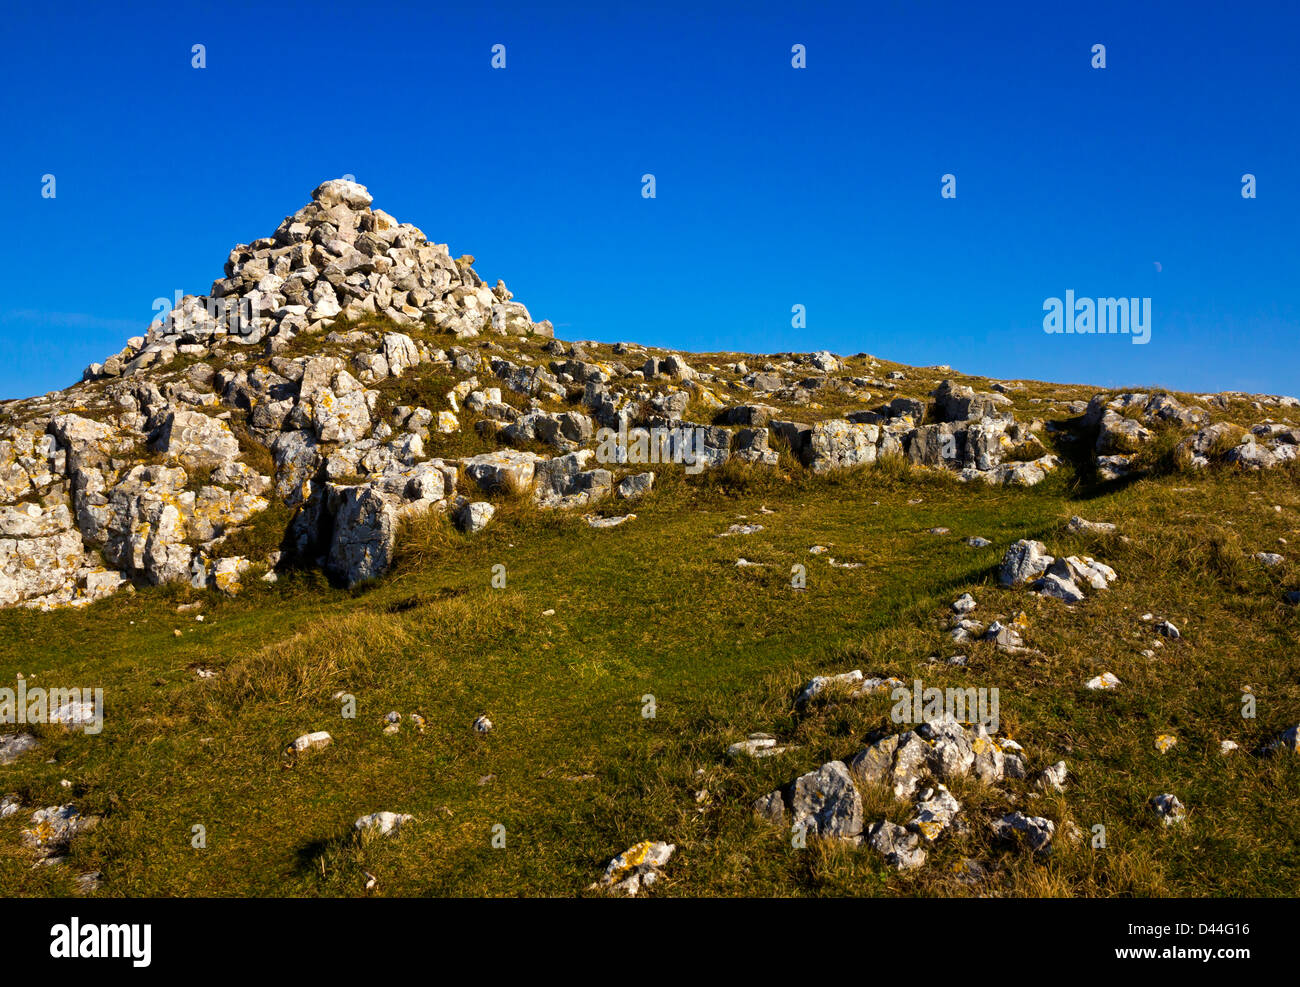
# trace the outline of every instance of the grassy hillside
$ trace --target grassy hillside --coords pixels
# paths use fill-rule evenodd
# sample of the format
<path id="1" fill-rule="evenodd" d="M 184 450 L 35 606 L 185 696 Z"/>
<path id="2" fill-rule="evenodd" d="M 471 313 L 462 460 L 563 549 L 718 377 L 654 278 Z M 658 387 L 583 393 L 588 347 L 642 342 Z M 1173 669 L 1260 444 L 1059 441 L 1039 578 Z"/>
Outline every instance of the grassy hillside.
<path id="1" fill-rule="evenodd" d="M 818 478 L 789 461 L 778 471 L 732 465 L 696 476 L 661 467 L 655 489 L 620 527 L 594 530 L 575 514 L 541 513 L 507 498 L 487 530 L 467 538 L 435 514 L 405 533 L 396 570 L 378 582 L 346 592 L 307 570 L 248 585 L 237 598 L 172 586 L 128 592 L 77 611 L 0 610 L 0 684 L 104 687 L 107 722 L 98 737 L 38 727 L 42 749 L 0 769 L 0 794 L 14 792 L 28 809 L 0 820 L 0 888 L 8 895 L 73 895 L 79 873 L 101 872 L 98 895 L 571 895 L 585 892 L 612 856 L 645 838 L 678 845 L 654 895 L 1292 895 L 1300 880 L 1300 757 L 1256 757 L 1251 751 L 1300 720 L 1300 616 L 1281 596 L 1300 585 L 1296 561 L 1268 569 L 1251 558 L 1262 550 L 1292 556 L 1300 534 L 1300 486 L 1293 468 L 1246 475 L 1216 470 L 1091 488 L 1062 469 L 1034 489 L 993 487 L 887 464 Z M 1002 730 L 1025 746 L 1031 770 L 1065 759 L 1071 772 L 1064 794 L 1041 795 L 1015 780 L 995 789 L 955 785 L 968 826 L 937 844 L 925 868 L 898 875 L 875 853 L 812 840 L 805 850 L 751 816 L 753 799 L 832 758 L 849 758 L 889 722 L 889 696 L 825 702 L 796 713 L 794 695 L 811 676 L 856 668 L 870 675 L 1000 689 Z M 1054 554 L 1089 553 L 1117 570 L 1118 582 L 1076 606 L 997 586 L 993 572 L 1007 545 L 1021 537 L 1041 539 Z M 987 822 L 1012 808 L 1107 831 L 1104 850 L 1060 839 L 1048 860 L 992 843 Z M 101 821 L 75 840 L 63 866 L 37 866 L 19 838 L 32 808 L 70 802 Z M 954 645 L 947 634 L 951 600 L 969 590 L 984 621 L 1025 611 L 1027 654 L 1008 655 L 985 643 Z M 414 814 L 415 822 L 390 839 L 354 837 L 352 820 L 380 809 Z M 727 760 L 726 747 L 759 730 L 798 747 L 776 758 Z M 1187 825 L 1164 828 L 1145 803 L 1165 791 L 1187 804 Z M 1072 515 L 1118 523 L 1121 538 L 1067 535 L 1064 522 Z M 864 818 L 905 820 L 909 806 L 867 789 Z M 1183 635 L 1144 657 L 1155 637 L 1143 613 L 1173 620 Z M 327 729 L 333 745 L 292 757 L 284 751 L 297 735 Z M 1087 691 L 1083 682 L 1107 670 L 1124 682 L 1114 693 Z M 743 518 L 764 526 L 755 534 L 715 537 Z M 958 880 L 967 857 L 988 871 L 973 883 Z M 1241 717 L 1243 691 L 1257 697 L 1257 718 Z M 357 717 L 343 718 L 340 692 L 356 696 Z M 791 588 L 793 565 L 807 566 L 807 589 Z M 206 849 L 191 847 L 193 825 L 206 827 Z M 486 736 L 470 729 L 481 713 L 496 725 Z M 1164 732 L 1179 742 L 1162 755 L 1153 740 Z M 493 565 L 505 565 L 506 588 L 492 587 Z M 400 732 L 383 732 L 389 711 L 401 714 Z M 495 825 L 505 826 L 505 848 L 492 846 Z M 965 669 L 943 662 L 965 653 Z"/>

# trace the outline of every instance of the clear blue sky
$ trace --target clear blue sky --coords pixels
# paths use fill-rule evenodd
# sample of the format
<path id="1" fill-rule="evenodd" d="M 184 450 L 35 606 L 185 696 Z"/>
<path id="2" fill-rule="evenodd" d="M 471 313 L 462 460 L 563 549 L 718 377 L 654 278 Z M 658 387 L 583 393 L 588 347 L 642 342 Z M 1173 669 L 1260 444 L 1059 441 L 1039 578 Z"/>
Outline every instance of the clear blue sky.
<path id="1" fill-rule="evenodd" d="M 155 297 L 207 291 L 233 245 L 270 232 L 323 180 L 350 172 L 373 192 L 376 205 L 477 260 L 484 278 L 503 278 L 536 319 L 550 318 L 561 337 L 635 341 L 694 350 L 833 349 L 999 376 L 1201 390 L 1300 392 L 1300 14 L 1295 3 L 989 3 L 904 1 L 872 4 L 568 4 L 321 4 L 20 4 L 7 6 L 0 72 L 0 179 L 7 223 L 0 245 L 0 398 L 64 387 L 148 325 Z M 1126 337 L 1048 336 L 1042 331 L 1043 301 L 1071 289 L 1081 296 L 1151 296 L 1152 342 L 1138 347 Z M 1258 198 L 1241 198 L 1241 174 L 1257 175 Z M 939 197 L 942 174 L 957 176 L 957 199 Z M 808 329 L 791 328 L 791 305 L 807 306 Z M 807 45 L 807 69 L 791 68 L 792 44 Z M 1106 44 L 1107 68 L 1090 68 L 1092 44 Z M 507 45 L 507 69 L 492 70 L 490 48 Z M 206 44 L 207 68 L 191 68 L 192 44 Z M 657 198 L 641 198 L 642 174 L 656 175 Z M 57 176 L 57 198 L 40 197 L 45 173 Z"/>

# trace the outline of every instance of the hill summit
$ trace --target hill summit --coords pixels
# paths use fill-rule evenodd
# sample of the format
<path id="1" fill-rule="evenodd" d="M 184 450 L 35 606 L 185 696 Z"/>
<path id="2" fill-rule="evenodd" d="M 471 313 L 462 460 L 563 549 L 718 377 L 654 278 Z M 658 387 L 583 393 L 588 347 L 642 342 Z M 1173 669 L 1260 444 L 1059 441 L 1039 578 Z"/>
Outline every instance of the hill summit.
<path id="1" fill-rule="evenodd" d="M 1032 487 L 1058 471 L 1116 482 L 1161 465 L 1201 469 L 1219 460 L 1243 469 L 1264 469 L 1295 459 L 1300 429 L 1264 414 L 1297 407 L 1297 399 L 1259 395 L 1098 394 L 1095 390 L 964 378 L 945 367 L 922 370 L 887 364 L 867 354 L 685 355 L 628 344 L 560 343 L 548 321 L 537 322 L 501 281 L 488 288 L 464 257 L 371 205 L 372 195 L 356 182 L 327 181 L 268 237 L 234 247 L 208 296 L 189 296 L 68 389 L 0 407 L 0 604 L 45 607 L 92 602 L 131 584 L 182 581 L 235 594 L 249 575 L 270 580 L 287 565 L 319 565 L 347 586 L 387 571 L 404 521 L 439 510 L 471 534 L 491 521 L 494 496 L 528 497 L 539 509 L 584 509 L 638 499 L 654 487 L 653 465 L 681 465 L 689 473 L 735 465 L 828 473 L 887 461 L 949 471 L 962 480 Z M 620 521 L 591 515 L 593 526 Z"/>

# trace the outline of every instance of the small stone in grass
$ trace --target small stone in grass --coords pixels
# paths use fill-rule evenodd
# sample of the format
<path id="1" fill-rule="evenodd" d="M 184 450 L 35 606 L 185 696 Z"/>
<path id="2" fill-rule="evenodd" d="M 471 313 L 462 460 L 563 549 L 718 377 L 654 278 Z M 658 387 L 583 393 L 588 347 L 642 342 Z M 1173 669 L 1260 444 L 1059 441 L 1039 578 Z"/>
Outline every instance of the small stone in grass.
<path id="1" fill-rule="evenodd" d="M 1175 795 L 1165 792 L 1150 799 L 1149 803 L 1154 810 L 1161 819 L 1164 825 L 1169 826 L 1182 822 L 1186 811 L 1185 807 Z"/>
<path id="2" fill-rule="evenodd" d="M 386 836 L 401 828 L 405 824 L 414 821 L 414 816 L 407 814 L 400 814 L 389 811 L 381 811 L 358 818 L 354 823 L 354 827 L 358 832 L 373 831 L 382 836 Z"/>
<path id="3" fill-rule="evenodd" d="M 301 753 L 310 749 L 328 746 L 332 741 L 331 735 L 325 731 L 318 731 L 299 736 L 292 743 L 291 750 L 296 753 Z"/>
<path id="4" fill-rule="evenodd" d="M 1109 672 L 1106 672 L 1101 675 L 1090 680 L 1086 684 L 1087 688 L 1093 690 L 1112 690 L 1116 688 L 1121 684 L 1119 679 L 1113 674 Z"/>

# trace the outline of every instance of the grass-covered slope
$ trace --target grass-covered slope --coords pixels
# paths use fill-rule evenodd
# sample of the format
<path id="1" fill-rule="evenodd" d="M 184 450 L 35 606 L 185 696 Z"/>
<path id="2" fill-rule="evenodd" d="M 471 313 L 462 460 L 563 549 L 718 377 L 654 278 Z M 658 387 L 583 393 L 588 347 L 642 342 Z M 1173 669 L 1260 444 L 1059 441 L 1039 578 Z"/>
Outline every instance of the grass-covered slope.
<path id="1" fill-rule="evenodd" d="M 1289 895 L 1300 885 L 1300 758 L 1251 753 L 1300 719 L 1300 618 L 1282 593 L 1300 586 L 1296 561 L 1267 569 L 1251 557 L 1262 550 L 1291 556 L 1300 533 L 1300 491 L 1291 468 L 1246 475 L 1214 470 L 1091 489 L 1062 469 L 1034 489 L 991 487 L 888 464 L 816 478 L 790 463 L 766 472 L 733 464 L 692 477 L 666 467 L 630 521 L 609 530 L 503 499 L 489 528 L 467 538 L 434 513 L 403 535 L 396 569 L 378 582 L 345 592 L 308 570 L 250 584 L 236 598 L 171 586 L 124 593 L 77 611 L 0 610 L 0 682 L 105 688 L 107 721 L 98 737 L 37 727 L 42 748 L 0 768 L 0 794 L 14 792 L 26 809 L 0 820 L 0 887 L 6 895 L 73 895 L 78 874 L 100 871 L 99 895 L 570 895 L 584 893 L 613 855 L 646 838 L 677 844 L 654 895 Z M 753 799 L 832 758 L 851 758 L 877 730 L 896 731 L 888 695 L 795 707 L 794 696 L 811 675 L 852 670 L 931 685 L 999 688 L 1002 730 L 1026 747 L 1031 770 L 1065 759 L 1070 773 L 1064 794 L 1041 795 L 1024 782 L 954 784 L 966 825 L 936 844 L 925 867 L 899 875 L 874 852 L 811 839 L 805 849 L 751 815 Z M 1007 545 L 1022 537 L 1040 539 L 1053 554 L 1092 554 L 1118 571 L 1116 584 L 1075 606 L 997 585 L 993 572 Z M 100 823 L 76 838 L 61 866 L 37 865 L 19 836 L 35 807 L 73 803 Z M 1041 859 L 992 841 L 987 824 L 1012 808 L 1077 825 L 1090 837 Z M 948 635 L 951 601 L 969 590 L 984 621 L 1025 611 L 1027 654 L 1005 654 L 984 643 L 954 645 Z M 380 809 L 412 814 L 416 820 L 389 839 L 353 836 L 352 820 Z M 726 747 L 759 730 L 799 748 L 775 758 L 727 760 Z M 1185 826 L 1164 827 L 1145 803 L 1160 792 L 1174 792 L 1189 809 Z M 909 806 L 866 788 L 864 819 L 906 821 Z M 1064 529 L 1070 515 L 1117 523 L 1121 537 L 1080 537 Z M 293 757 L 284 752 L 296 736 L 318 729 L 332 733 L 333 745 Z M 1155 638 L 1147 613 L 1174 621 L 1183 634 L 1145 658 Z M 1108 670 L 1124 683 L 1116 692 L 1087 691 L 1084 682 Z M 963 884 L 957 866 L 968 857 L 984 865 L 988 876 Z M 715 537 L 743 518 L 764 526 L 756 534 Z M 794 565 L 807 566 L 807 589 L 791 588 Z M 343 718 L 341 692 L 356 697 L 356 718 Z M 1242 718 L 1244 692 L 1255 695 L 1258 716 Z M 1164 732 L 1179 742 L 1162 755 L 1153 740 Z M 483 713 L 496 725 L 484 736 L 470 726 Z M 388 712 L 401 713 L 401 731 L 384 733 Z M 1090 846 L 1095 825 L 1105 826 L 1106 847 Z M 495 565 L 505 566 L 505 588 L 492 586 Z M 197 825 L 206 828 L 206 848 L 192 847 Z M 943 663 L 958 652 L 969 656 L 965 669 Z M 827 555 L 861 568 L 830 567 Z"/>

